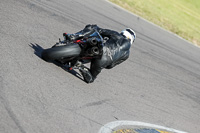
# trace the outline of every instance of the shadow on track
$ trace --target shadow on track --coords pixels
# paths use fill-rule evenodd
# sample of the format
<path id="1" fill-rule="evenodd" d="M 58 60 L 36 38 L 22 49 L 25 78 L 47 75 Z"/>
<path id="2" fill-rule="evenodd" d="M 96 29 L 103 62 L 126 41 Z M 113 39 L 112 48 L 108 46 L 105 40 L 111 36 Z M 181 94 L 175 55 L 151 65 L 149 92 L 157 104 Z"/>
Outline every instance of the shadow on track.
<path id="1" fill-rule="evenodd" d="M 74 70 L 68 70 L 69 67 L 66 65 L 61 64 L 55 61 L 51 62 L 54 64 L 55 64 L 55 65 L 60 67 L 64 70 L 75 76 L 83 81 L 84 81 L 82 78 L 82 76 Z M 39 58 L 43 60 L 41 57 L 42 51 L 45 49 L 43 48 L 39 45 L 35 43 L 36 44 L 30 43 L 29 46 L 34 49 L 34 54 L 39 57 Z"/>

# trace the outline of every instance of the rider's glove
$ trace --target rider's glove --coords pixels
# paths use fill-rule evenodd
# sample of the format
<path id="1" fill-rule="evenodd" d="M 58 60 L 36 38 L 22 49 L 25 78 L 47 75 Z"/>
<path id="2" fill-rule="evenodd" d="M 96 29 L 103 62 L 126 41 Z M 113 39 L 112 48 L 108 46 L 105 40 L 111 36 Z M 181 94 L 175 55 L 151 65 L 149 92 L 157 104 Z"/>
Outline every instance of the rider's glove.
<path id="1" fill-rule="evenodd" d="M 68 36 L 67 33 L 63 33 L 63 36 L 65 40 L 68 40 Z"/>
<path id="2" fill-rule="evenodd" d="M 65 39 L 66 40 L 70 41 L 74 41 L 77 37 L 75 34 L 71 34 L 63 33 L 63 35 Z"/>

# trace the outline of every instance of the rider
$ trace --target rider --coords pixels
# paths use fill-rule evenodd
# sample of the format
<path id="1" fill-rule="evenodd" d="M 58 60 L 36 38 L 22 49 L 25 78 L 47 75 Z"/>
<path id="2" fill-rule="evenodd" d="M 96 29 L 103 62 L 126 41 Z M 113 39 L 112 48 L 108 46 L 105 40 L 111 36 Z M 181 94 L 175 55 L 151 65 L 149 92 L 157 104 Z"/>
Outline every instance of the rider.
<path id="1" fill-rule="evenodd" d="M 103 68 L 110 69 L 128 59 L 131 45 L 134 41 L 136 37 L 136 35 L 134 31 L 132 29 L 128 28 L 124 30 L 119 33 L 115 31 L 101 28 L 96 25 L 86 25 L 86 27 L 82 30 L 74 34 L 63 34 L 65 37 L 71 41 L 73 41 L 82 37 L 83 37 L 87 36 L 91 34 L 95 31 L 97 30 L 103 38 L 108 38 L 108 39 L 104 44 L 103 49 L 103 53 L 101 57 L 102 58 L 98 58 L 92 59 L 90 67 L 90 69 L 88 69 L 84 67 L 80 67 L 79 71 L 80 71 L 85 81 L 85 82 L 90 83 L 94 81 Z"/>

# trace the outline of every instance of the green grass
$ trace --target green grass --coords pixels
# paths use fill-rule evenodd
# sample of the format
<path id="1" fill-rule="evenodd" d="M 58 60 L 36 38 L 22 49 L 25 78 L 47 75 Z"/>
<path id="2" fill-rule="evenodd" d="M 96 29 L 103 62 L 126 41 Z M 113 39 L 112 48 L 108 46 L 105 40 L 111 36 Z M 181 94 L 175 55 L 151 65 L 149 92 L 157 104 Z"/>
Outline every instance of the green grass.
<path id="1" fill-rule="evenodd" d="M 190 41 L 195 44 L 199 45 L 200 47 L 200 0 L 109 0 L 112 2 L 119 5 L 124 8 L 156 24 Z"/>

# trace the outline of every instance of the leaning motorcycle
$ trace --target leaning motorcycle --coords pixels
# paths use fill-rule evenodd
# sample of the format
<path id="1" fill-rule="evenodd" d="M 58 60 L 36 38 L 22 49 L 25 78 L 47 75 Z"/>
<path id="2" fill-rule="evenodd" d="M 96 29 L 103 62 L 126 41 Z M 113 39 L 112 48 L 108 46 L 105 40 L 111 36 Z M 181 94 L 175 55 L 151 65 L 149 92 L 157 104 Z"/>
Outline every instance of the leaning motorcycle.
<path id="1" fill-rule="evenodd" d="M 98 32 L 99 31 L 95 31 L 94 33 L 86 37 L 83 37 L 77 40 L 70 41 L 65 38 L 62 42 L 59 38 L 59 42 L 54 45 L 50 48 L 46 49 L 44 49 L 41 55 L 42 59 L 48 62 L 56 62 L 60 64 L 65 65 L 67 64 L 69 69 L 70 70 L 81 67 L 80 66 L 80 62 L 82 64 L 91 62 L 92 59 L 96 58 L 100 58 L 103 52 L 103 43 L 104 39 L 102 37 Z M 66 36 L 65 34 L 64 37 Z"/>

